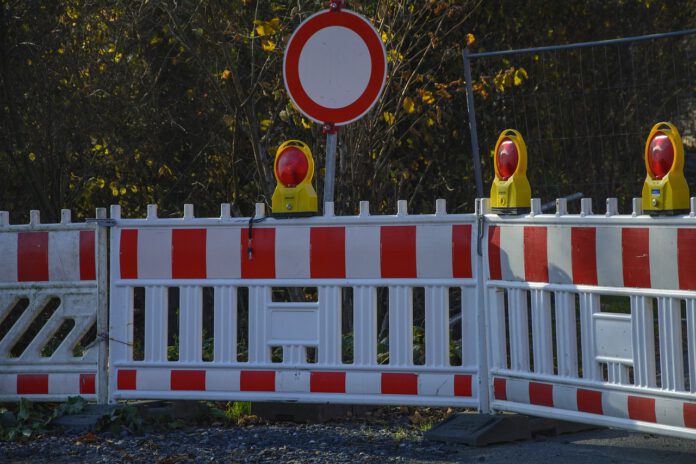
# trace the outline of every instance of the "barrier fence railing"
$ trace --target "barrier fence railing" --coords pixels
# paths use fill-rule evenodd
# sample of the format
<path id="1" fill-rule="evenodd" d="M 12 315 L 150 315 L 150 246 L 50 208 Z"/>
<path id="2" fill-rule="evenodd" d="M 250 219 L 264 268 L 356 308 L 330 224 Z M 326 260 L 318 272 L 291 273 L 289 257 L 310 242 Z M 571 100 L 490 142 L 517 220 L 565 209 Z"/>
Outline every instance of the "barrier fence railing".
<path id="1" fill-rule="evenodd" d="M 540 214 L 539 202 L 534 202 L 530 216 L 504 219 L 494 215 L 487 216 L 486 292 L 489 333 L 491 400 L 493 409 L 510 411 L 686 437 L 696 438 L 696 224 L 693 205 L 689 217 L 653 218 L 642 215 L 636 200 L 633 215 L 618 215 L 615 199 L 608 200 L 606 213 L 592 214 L 591 200 L 583 198 L 581 214 L 570 216 L 561 200 L 556 214 Z"/>
<path id="2" fill-rule="evenodd" d="M 98 289 L 98 279 L 107 275 L 98 275 L 101 267 L 98 263 L 106 263 L 106 237 L 94 223 L 72 223 L 70 210 L 62 210 L 60 224 L 41 224 L 38 211 L 31 211 L 29 225 L 10 225 L 8 212 L 0 212 L 0 401 L 15 401 L 22 397 L 41 400 L 61 400 L 78 395 L 106 402 L 106 304 Z M 106 210 L 99 209 L 96 217 L 105 217 Z"/>
<path id="3" fill-rule="evenodd" d="M 182 219 L 158 219 L 155 207 L 150 205 L 146 219 L 122 219 L 118 206 L 111 209 L 116 224 L 111 231 L 111 398 L 190 398 L 431 405 L 480 407 L 480 381 L 477 330 L 483 307 L 477 299 L 477 264 L 472 233 L 475 215 L 446 215 L 444 201 L 439 201 L 434 215 L 409 216 L 402 201 L 396 216 L 370 216 L 367 202 L 361 203 L 358 217 L 319 216 L 305 219 L 279 220 L 265 217 L 260 204 L 255 218 L 231 218 L 228 205 L 223 205 L 220 219 L 195 218 L 189 204 Z M 454 325 L 455 341 L 451 335 L 450 313 L 461 313 Z"/>
<path id="4" fill-rule="evenodd" d="M 35 212 L 30 225 L 10 226 L 4 214 L 0 236 L 1 257 L 0 372 L 2 399 L 61 399 L 73 393 L 93 397 L 107 384 L 94 377 L 109 368 L 109 399 L 198 399 L 287 401 L 475 407 L 482 411 L 511 411 L 692 438 L 696 438 L 696 199 L 692 198 L 690 214 L 670 217 L 644 216 L 636 199 L 632 215 L 619 215 L 616 199 L 608 199 L 605 213 L 593 213 L 591 199 L 582 199 L 580 214 L 568 214 L 565 199 L 557 200 L 557 214 L 541 214 L 540 200 L 533 199 L 530 213 L 521 217 L 490 214 L 488 200 L 478 200 L 476 214 L 446 214 L 444 201 L 437 201 L 434 215 L 407 215 L 406 202 L 399 202 L 396 216 L 371 216 L 366 201 L 357 216 L 334 217 L 329 203 L 324 216 L 280 220 L 266 217 L 260 204 L 254 218 L 231 218 L 228 205 L 222 205 L 220 218 L 196 218 L 187 204 L 182 218 L 159 218 L 153 205 L 144 219 L 121 218 L 119 206 L 112 207 L 110 225 L 109 358 L 97 363 L 95 345 L 85 335 L 98 318 L 106 265 L 104 226 L 70 223 L 66 212 L 62 225 L 41 225 Z M 70 353 L 79 341 L 85 348 L 83 357 Z M 92 339 L 107 339 L 101 331 L 92 330 Z M 72 330 L 63 326 L 67 319 L 75 321 Z M 39 330 L 34 322 L 49 321 Z M 33 341 L 22 335 L 34 331 Z"/>

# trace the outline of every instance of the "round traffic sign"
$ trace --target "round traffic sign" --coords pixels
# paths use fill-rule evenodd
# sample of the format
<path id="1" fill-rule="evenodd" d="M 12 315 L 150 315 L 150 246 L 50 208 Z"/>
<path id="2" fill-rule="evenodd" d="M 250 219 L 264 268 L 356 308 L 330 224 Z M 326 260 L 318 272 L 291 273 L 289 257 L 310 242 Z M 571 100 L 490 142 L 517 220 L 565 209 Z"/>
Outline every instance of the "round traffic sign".
<path id="1" fill-rule="evenodd" d="M 365 17 L 347 10 L 332 11 L 324 10 L 311 16 L 300 24 L 291 37 L 285 51 L 283 69 L 285 86 L 291 99 L 300 112 L 315 122 L 345 125 L 360 118 L 371 109 L 381 94 L 386 78 L 386 52 L 379 34 Z"/>

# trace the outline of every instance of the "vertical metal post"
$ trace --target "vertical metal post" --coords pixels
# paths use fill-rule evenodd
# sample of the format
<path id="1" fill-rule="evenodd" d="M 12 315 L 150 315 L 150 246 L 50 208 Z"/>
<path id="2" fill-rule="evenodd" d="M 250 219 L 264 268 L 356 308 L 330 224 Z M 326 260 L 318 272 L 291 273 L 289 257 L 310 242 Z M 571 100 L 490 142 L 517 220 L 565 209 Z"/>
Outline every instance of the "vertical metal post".
<path id="1" fill-rule="evenodd" d="M 336 159 L 337 135 L 337 129 L 332 125 L 325 125 L 326 139 L 326 158 L 324 184 L 324 203 L 334 203 L 334 183 Z"/>
<path id="2" fill-rule="evenodd" d="M 468 47 L 465 47 L 463 52 L 464 72 L 466 83 L 466 95 L 470 133 L 473 165 L 476 187 L 476 194 L 477 198 L 483 198 L 483 192 L 481 168 L 476 122 L 471 70 L 469 52 Z"/>
<path id="3" fill-rule="evenodd" d="M 108 248 L 107 243 L 108 235 L 108 226 L 105 224 L 107 216 L 105 208 L 97 208 L 96 213 L 96 249 L 95 253 L 96 265 L 97 291 L 97 329 L 98 351 L 97 376 L 97 400 L 98 404 L 107 404 L 108 400 L 108 350 L 109 346 L 108 331 L 108 288 L 109 284 L 108 275 Z"/>

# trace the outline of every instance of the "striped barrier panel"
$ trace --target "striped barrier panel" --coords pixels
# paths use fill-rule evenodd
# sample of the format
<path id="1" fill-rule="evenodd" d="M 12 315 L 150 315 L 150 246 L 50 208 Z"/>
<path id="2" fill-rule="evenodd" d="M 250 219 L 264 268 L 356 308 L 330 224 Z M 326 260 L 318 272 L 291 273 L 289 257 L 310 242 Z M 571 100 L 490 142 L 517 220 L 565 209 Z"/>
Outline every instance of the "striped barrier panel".
<path id="1" fill-rule="evenodd" d="M 97 399 L 99 347 L 95 345 L 99 299 L 97 284 L 97 229 L 94 224 L 72 224 L 69 210 L 62 210 L 61 224 L 41 224 L 38 211 L 32 211 L 29 225 L 10 225 L 7 212 L 0 213 L 0 401 L 13 401 L 23 397 L 39 400 L 62 400 L 70 396 L 81 395 L 90 399 Z"/>
<path id="2" fill-rule="evenodd" d="M 592 214 L 590 200 L 584 199 L 581 215 L 568 215 L 562 203 L 557 214 L 538 214 L 538 203 L 534 202 L 531 215 L 523 217 L 505 218 L 487 215 L 485 273 L 486 299 L 489 328 L 488 339 L 491 407 L 496 409 L 686 437 L 696 438 L 696 280 L 696 221 L 694 214 L 669 218 L 653 218 L 636 211 L 630 216 L 619 216 L 611 206 L 605 215 Z"/>
<path id="3" fill-rule="evenodd" d="M 479 407 L 480 380 L 478 362 L 477 263 L 472 232 L 475 215 L 447 215 L 440 200 L 435 215 L 408 216 L 402 201 L 396 216 L 369 216 L 366 203 L 361 204 L 361 214 L 352 218 L 328 216 L 288 220 L 265 219 L 260 211 L 254 221 L 229 217 L 229 205 L 223 205 L 221 219 L 195 218 L 188 204 L 182 219 L 159 219 L 152 205 L 146 219 L 122 219 L 118 207 L 111 209 L 117 225 L 111 229 L 111 398 L 170 398 L 251 399 L 348 403 L 446 405 Z M 461 313 L 456 332 L 461 333 L 461 345 L 454 348 L 458 362 L 451 366 L 450 313 Z M 276 299 L 279 289 L 291 293 L 308 288 L 313 292 L 313 298 Z M 425 331 L 414 337 L 414 316 L 420 307 Z M 211 313 L 212 328 L 203 328 L 205 311 Z M 207 356 L 203 345 L 213 339 Z"/>

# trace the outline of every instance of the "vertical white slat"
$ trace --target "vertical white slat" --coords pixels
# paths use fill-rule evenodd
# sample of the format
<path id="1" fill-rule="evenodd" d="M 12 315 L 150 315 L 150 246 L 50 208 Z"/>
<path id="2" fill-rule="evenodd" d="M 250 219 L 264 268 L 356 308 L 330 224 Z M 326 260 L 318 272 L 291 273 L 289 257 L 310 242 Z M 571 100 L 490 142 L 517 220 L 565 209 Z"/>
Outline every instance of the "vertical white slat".
<path id="1" fill-rule="evenodd" d="M 109 350 L 111 363 L 131 361 L 132 357 L 133 329 L 133 287 L 116 287 L 112 286 L 110 293 L 110 310 L 109 331 L 110 343 Z M 111 378 L 111 384 L 115 386 L 115 378 Z M 115 368 L 112 373 L 116 372 Z"/>
<path id="2" fill-rule="evenodd" d="M 629 384 L 628 368 L 624 365 L 619 363 L 608 363 L 608 382 L 614 384 L 618 384 L 625 385 Z"/>
<path id="3" fill-rule="evenodd" d="M 658 298 L 658 313 L 659 335 L 661 378 L 661 388 L 674 391 L 684 391 L 684 370 L 682 344 L 681 315 L 681 309 L 680 300 L 674 298 L 664 297 Z"/>
<path id="4" fill-rule="evenodd" d="M 449 292 L 447 287 L 436 287 L 425 287 L 425 364 L 429 367 L 440 367 L 449 365 Z"/>
<path id="5" fill-rule="evenodd" d="M 229 363 L 237 361 L 237 287 L 231 286 L 216 286 L 214 289 L 214 362 Z"/>
<path id="6" fill-rule="evenodd" d="M 504 295 L 505 290 L 494 288 L 488 289 L 488 316 L 490 327 L 489 341 L 491 360 L 490 364 L 492 369 L 505 369 L 508 367 L 506 343 L 507 331 L 505 313 Z"/>
<path id="7" fill-rule="evenodd" d="M 341 307 L 342 303 L 341 298 L 341 287 L 333 286 L 320 286 L 318 290 L 319 312 L 319 324 L 320 330 L 319 335 L 318 362 L 323 365 L 338 365 L 341 361 Z"/>
<path id="8" fill-rule="evenodd" d="M 168 288 L 164 286 L 145 287 L 145 301 L 144 360 L 149 361 L 158 362 L 167 360 L 168 318 Z"/>
<path id="9" fill-rule="evenodd" d="M 109 260 L 108 253 L 108 227 L 98 223 L 95 228 L 95 266 L 97 286 L 97 295 L 96 328 L 98 340 L 96 388 L 98 404 L 108 404 L 108 362 L 109 358 L 108 345 L 108 337 L 104 336 L 108 333 L 109 305 L 108 301 L 109 281 L 108 264 Z M 96 219 L 106 220 L 107 213 L 105 208 L 96 208 Z"/>
<path id="10" fill-rule="evenodd" d="M 354 330 L 354 364 L 358 366 L 371 366 L 376 364 L 377 358 L 377 290 L 375 287 L 363 286 L 354 287 L 354 306 L 353 310 L 354 322 L 353 326 Z"/>
<path id="11" fill-rule="evenodd" d="M 600 297 L 596 294 L 580 292 L 579 296 L 580 302 L 581 347 L 582 361 L 582 378 L 590 380 L 601 381 L 602 377 L 599 363 L 596 360 L 595 335 L 593 327 L 593 315 L 600 311 Z"/>
<path id="12" fill-rule="evenodd" d="M 551 321 L 550 293 L 539 289 L 531 290 L 532 314 L 532 333 L 533 347 L 534 371 L 538 373 L 550 375 L 554 373 L 553 362 L 553 345 Z"/>
<path id="13" fill-rule="evenodd" d="M 630 297 L 631 305 L 632 338 L 634 369 L 634 382 L 636 386 L 647 387 L 656 387 L 656 371 L 655 356 L 654 333 L 653 310 L 652 299 L 647 297 L 634 295 Z"/>
<path id="14" fill-rule="evenodd" d="M 577 349 L 577 336 L 575 300 L 574 294 L 563 291 L 555 292 L 556 343 L 557 351 L 558 375 L 570 377 L 578 377 Z"/>
<path id="15" fill-rule="evenodd" d="M 477 296 L 478 292 L 475 287 L 461 287 L 461 316 L 462 350 L 461 357 L 463 366 L 477 366 L 478 354 L 478 339 L 477 316 Z M 483 321 L 481 321 L 484 327 Z"/>
<path id="16" fill-rule="evenodd" d="M 282 363 L 284 364 L 297 365 L 306 363 L 306 348 L 301 345 L 283 345 L 283 354 Z"/>
<path id="17" fill-rule="evenodd" d="M 527 302 L 526 291 L 521 289 L 511 288 L 507 290 L 508 294 L 508 318 L 510 326 L 510 349 L 511 369 L 521 371 L 530 372 L 529 343 L 528 310 Z"/>
<path id="18" fill-rule="evenodd" d="M 690 380 L 689 385 L 691 393 L 696 392 L 696 299 L 690 298 L 686 300 L 686 311 L 687 333 L 688 343 L 687 347 L 688 353 L 689 376 Z"/>
<path id="19" fill-rule="evenodd" d="M 409 366 L 413 365 L 413 307 L 412 288 L 405 286 L 395 286 L 389 288 L 389 364 L 395 366 Z"/>
<path id="20" fill-rule="evenodd" d="M 271 287 L 254 286 L 249 288 L 248 329 L 249 327 L 248 340 L 248 361 L 250 364 L 257 363 L 266 363 L 270 362 L 270 350 L 266 343 L 267 337 L 266 317 L 268 304 L 271 300 Z"/>
<path id="21" fill-rule="evenodd" d="M 180 343 L 179 350 L 179 361 L 184 362 L 198 362 L 202 361 L 202 287 L 196 286 L 182 286 L 180 292 L 180 305 L 179 338 Z"/>

